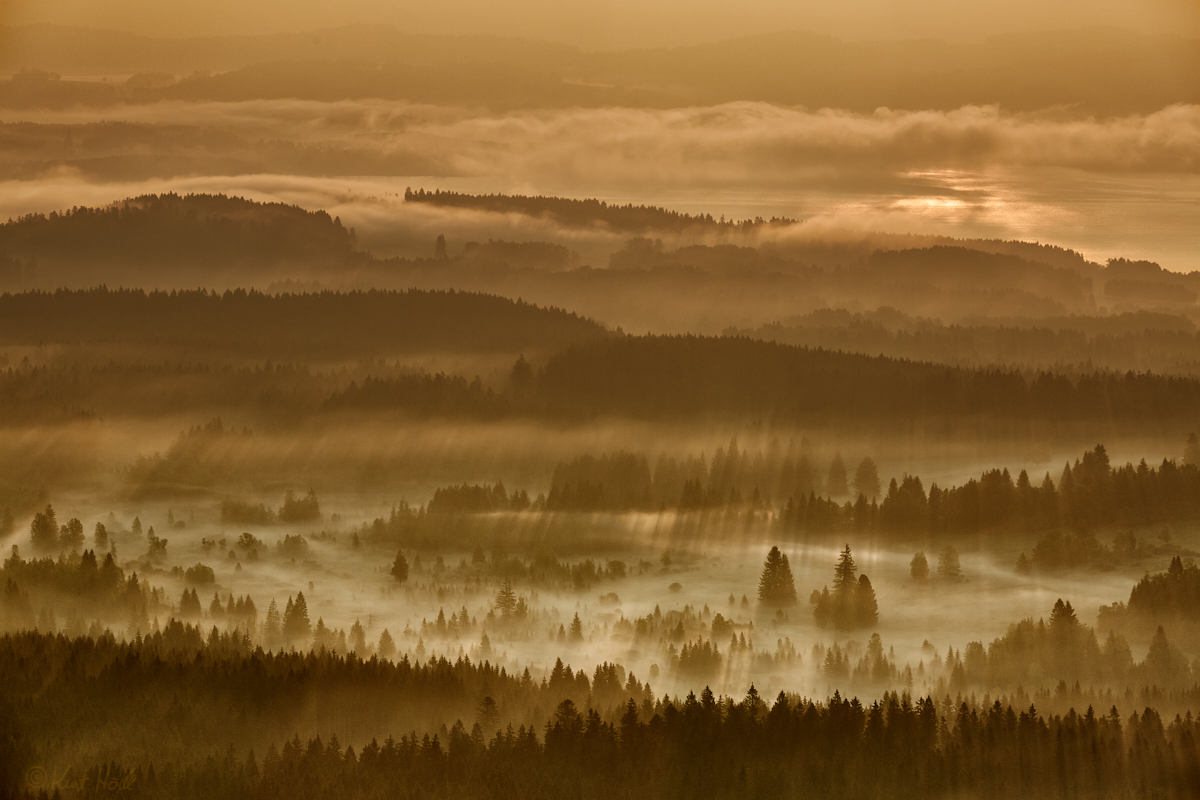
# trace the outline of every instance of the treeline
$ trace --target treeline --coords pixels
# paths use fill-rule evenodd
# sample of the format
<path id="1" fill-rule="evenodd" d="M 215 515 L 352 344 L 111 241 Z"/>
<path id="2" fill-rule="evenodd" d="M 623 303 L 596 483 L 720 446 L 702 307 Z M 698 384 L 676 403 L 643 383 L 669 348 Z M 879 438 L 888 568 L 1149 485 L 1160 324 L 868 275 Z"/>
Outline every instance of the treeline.
<path id="1" fill-rule="evenodd" d="M 1174 556 L 1166 571 L 1153 574 L 1147 573 L 1132 589 L 1127 603 L 1118 602 L 1100 608 L 1098 625 L 1103 629 L 1126 631 L 1151 624 L 1162 625 L 1192 645 L 1200 640 L 1200 568 L 1194 563 L 1184 564 L 1181 556 Z"/>
<path id="2" fill-rule="evenodd" d="M 761 226 L 794 224 L 796 220 L 784 218 L 734 220 L 714 219 L 711 214 L 692 215 L 658 207 L 629 204 L 621 206 L 594 199 L 581 200 L 557 197 L 493 194 L 479 195 L 437 190 L 429 192 L 407 188 L 404 201 L 448 207 L 503 213 L 516 213 L 547 218 L 564 225 L 578 227 L 604 226 L 618 232 L 635 233 L 655 231 L 678 232 L 696 229 L 722 229 L 748 231 Z"/>
<path id="3" fill-rule="evenodd" d="M 514 790 L 531 797 L 673 796 L 701 791 L 714 798 L 795 795 L 848 798 L 953 797 L 978 794 L 993 797 L 1191 797 L 1200 773 L 1200 723 L 1191 716 L 1165 720 L 1151 707 L 1122 719 L 1117 709 L 1045 715 L 1032 706 L 1019 710 L 998 698 L 991 705 L 890 693 L 869 705 L 835 694 L 825 703 L 781 693 L 769 703 L 752 686 L 741 700 L 712 694 L 656 699 L 631 674 L 621 686 L 622 670 L 603 664 L 592 681 L 561 666 L 542 682 L 462 659 L 424 664 L 251 651 L 234 637 L 211 635 L 174 623 L 167 631 L 134 643 L 25 634 L 0 638 L 0 669 L 7 678 L 0 784 L 9 796 L 34 798 L 51 770 L 75 769 L 77 780 L 121 780 L 134 797 L 330 797 L 363 796 L 461 797 L 502 796 Z M 138 715 L 116 713 L 136 704 Z"/>
<path id="4" fill-rule="evenodd" d="M 444 243 L 421 257 L 379 259 L 355 248 L 352 235 L 327 216 L 218 196 L 162 196 L 129 199 L 108 209 L 78 209 L 52 216 L 31 215 L 0 227 L 0 288 L 117 285 L 176 287 L 301 286 L 333 280 L 335 285 L 470 291 L 523 298 L 543 306 L 563 307 L 626 329 L 671 332 L 718 333 L 735 317 L 759 325 L 819 306 L 894 307 L 908 314 L 975 323 L 975 318 L 1024 317 L 1032 319 L 1096 313 L 1099 288 L 1125 292 L 1103 300 L 1111 308 L 1172 307 L 1200 286 L 1197 275 L 1176 275 L 1148 262 L 1115 261 L 1103 269 L 1068 251 L 1017 242 L 879 237 L 835 245 L 809 242 L 757 247 L 692 245 L 665 251 L 660 240 L 636 236 L 611 257 L 610 270 L 580 266 L 567 248 L 550 242 L 466 242 L 460 254 L 450 257 Z M 551 215 L 582 227 L 631 225 L 647 236 L 689 226 L 714 226 L 734 242 L 746 241 L 736 231 L 787 220 L 734 222 L 646 207 L 610 206 L 598 201 L 542 197 L 471 196 L 437 191 L 412 194 L 410 200 Z M 901 342 L 884 347 L 864 333 L 863 350 L 924 358 L 940 353 L 960 364 L 979 363 L 996 345 L 978 344 L 984 351 L 975 362 L 959 350 Z M 1135 343 L 1122 343 L 1110 362 L 1099 357 L 1092 365 L 1137 369 L 1160 368 L 1160 361 L 1130 362 L 1124 352 Z M 336 228 L 346 239 L 336 257 L 324 255 L 329 247 L 308 245 Z M 1055 348 L 1070 341 L 1044 343 L 1050 352 L 1021 361 L 1025 364 L 1057 364 Z M 293 337 L 324 353 L 303 322 Z M 750 330 L 758 334 L 793 340 L 798 334 Z M 945 246 L 911 248 L 910 244 L 944 240 Z M 208 327 L 216 342 L 226 340 L 221 328 Z M 369 351 L 376 347 L 367 336 L 355 340 Z M 355 338 L 353 323 L 336 338 Z M 1043 343 L 1023 339 L 1016 344 L 1035 349 Z M 330 158 L 328 153 L 308 153 L 306 159 Z M 57 143 L 70 132 L 50 136 Z M 828 346 L 821 336 L 810 344 Z"/>
<path id="5" fill-rule="evenodd" d="M 322 518 L 319 501 L 314 490 L 310 489 L 304 497 L 299 497 L 291 490 L 287 491 L 283 503 L 277 511 L 268 507 L 263 503 L 256 503 L 230 498 L 223 500 L 221 506 L 221 523 L 269 526 L 276 523 L 289 524 L 318 521 Z"/>
<path id="6" fill-rule="evenodd" d="M 902 293 L 915 289 L 927 293 L 943 290 L 966 290 L 979 293 L 1019 291 L 1035 297 L 1050 300 L 1072 310 L 1089 310 L 1094 308 L 1091 279 L 1075 269 L 1029 260 L 1013 254 L 997 253 L 957 246 L 938 246 L 897 250 L 875 250 L 860 263 L 836 268 L 817 268 L 781 256 L 778 250 L 762 250 L 749 247 L 692 245 L 664 251 L 660 240 L 632 239 L 610 258 L 610 266 L 625 269 L 647 269 L 666 266 L 693 267 L 716 273 L 781 272 L 804 277 L 818 293 L 840 288 L 847 282 L 858 282 L 860 295 L 868 296 L 874 291 Z"/>
<path id="7" fill-rule="evenodd" d="M 1195 687 L 1200 676 L 1194 671 L 1192 663 L 1176 644 L 1170 642 L 1161 626 L 1156 628 L 1146 658 L 1136 663 L 1124 635 L 1110 630 L 1102 645 L 1094 628 L 1079 622 L 1071 603 L 1058 599 L 1048 621 L 1028 619 L 1010 625 L 1006 633 L 985 647 L 981 641 L 970 642 L 962 651 L 949 652 L 943 668 L 950 672 L 949 689 L 960 693 L 969 689 L 991 689 L 1020 685 L 1036 675 L 1055 677 L 1061 685 L 1155 686 L 1188 689 Z"/>
<path id="8" fill-rule="evenodd" d="M 748 339 L 687 336 L 622 336 L 574 345 L 555 355 L 500 406 L 507 414 L 567 419 L 619 416 L 646 419 L 742 418 L 773 424 L 831 424 L 853 419 L 858 424 L 951 419 L 1019 423 L 1100 422 L 1123 429 L 1196 424 L 1200 398 L 1200 379 L 1151 374 L 1092 372 L 1073 378 L 1045 371 L 1027 375 L 1017 370 L 959 368 L 887 358 L 808 349 Z M 334 401 L 339 405 L 404 408 L 409 390 L 404 378 L 377 381 L 369 394 Z M 481 397 L 475 413 L 494 403 Z"/>
<path id="9" fill-rule="evenodd" d="M 364 362 L 351 367 L 316 369 L 294 362 L 267 362 L 252 366 L 176 362 L 80 364 L 32 366 L 26 362 L 0 370 L 0 424 L 16 425 L 34 421 L 72 421 L 166 413 L 190 413 L 203 416 L 233 412 L 271 426 L 293 424 L 345 409 L 356 412 L 392 412 L 419 417 L 498 419 L 513 414 L 503 394 L 484 387 L 480 379 L 415 371 L 382 362 Z M 134 463 L 131 475 L 164 485 L 184 486 L 189 476 L 211 475 L 211 465 L 192 459 L 240 449 L 236 437 L 228 437 L 225 446 L 204 447 L 197 439 L 187 446 L 191 453 L 175 448 L 161 457 L 151 456 Z"/>
<path id="10" fill-rule="evenodd" d="M 525 490 L 519 490 L 509 494 L 501 481 L 493 485 L 455 485 L 436 489 L 427 506 L 427 511 L 432 514 L 445 513 L 482 513 L 496 511 L 523 511 L 530 508 L 532 504 L 528 494 Z"/>
<path id="11" fill-rule="evenodd" d="M 243 413 L 260 414 L 281 423 L 309 416 L 337 390 L 344 387 L 353 374 L 346 371 L 321 372 L 293 363 L 267 363 L 254 367 L 214 366 L 190 363 L 121 364 L 113 361 L 103 365 L 33 366 L 25 363 L 0 370 L 0 421 L 12 425 L 38 420 L 91 420 L 100 415 L 109 417 L 168 412 L 210 415 L 215 411 L 236 408 Z"/>
<path id="12" fill-rule="evenodd" d="M 60 367 L 17 365 L 0 370 L 0 403 L 10 419 L 58 413 L 64 408 L 105 415 L 142 411 L 208 409 L 234 405 L 270 411 L 276 420 L 317 414 L 320 410 L 384 410 L 453 418 L 536 418 L 575 421 L 607 416 L 641 419 L 742 419 L 780 426 L 853 423 L 884 428 L 902 422 L 943 426 L 948 419 L 972 424 L 1017 427 L 1098 423 L 1120 430 L 1186 429 L 1198 422 L 1200 379 L 1147 374 L 1094 372 L 1073 379 L 1046 371 L 1031 375 L 998 369 L 974 370 L 793 347 L 738 338 L 624 336 L 575 345 L 551 357 L 541 370 L 519 365 L 504 386 L 492 388 L 461 376 L 416 374 L 374 361 L 333 371 L 319 371 L 291 362 L 249 367 L 195 364 L 151 364 Z"/>
<path id="13" fill-rule="evenodd" d="M 537 398 L 545 409 L 569 416 L 619 415 L 649 418 L 735 415 L 770 422 L 826 423 L 841 419 L 868 420 L 981 417 L 1017 420 L 1090 421 L 1127 425 L 1195 421 L 1200 401 L 1200 380 L 1149 374 L 1095 372 L 1072 379 L 1046 371 L 1027 376 L 1018 371 L 994 368 L 971 370 L 885 358 L 808 349 L 740 338 L 646 336 L 617 338 L 575 346 L 550 358 L 537 379 Z"/>
<path id="14" fill-rule="evenodd" d="M 237 449 L 252 439 L 253 434 L 246 426 L 239 430 L 227 427 L 219 416 L 204 425 L 191 427 L 181 432 L 164 453 L 156 453 L 151 456 L 140 455 L 128 468 L 127 477 L 134 495 L 140 497 L 157 495 L 183 494 L 201 491 L 217 482 L 221 475 L 221 462 L 237 458 Z"/>
<path id="15" fill-rule="evenodd" d="M 420 373 L 389 378 L 366 377 L 361 383 L 352 382 L 343 389 L 335 391 L 322 405 L 322 409 L 329 411 L 398 411 L 419 416 L 497 420 L 511 415 L 511 406 L 506 396 L 484 386 L 478 376 L 469 383 L 464 376 Z"/>
<path id="16" fill-rule="evenodd" d="M 843 309 L 825 309 L 786 321 L 749 329 L 727 328 L 725 335 L 743 336 L 799 346 L 869 354 L 966 367 L 1001 365 L 1025 369 L 1046 368 L 1083 370 L 1148 371 L 1200 375 L 1200 335 L 1188 317 L 1142 312 L 1129 312 L 1108 317 L 1053 317 L 1035 320 L 978 320 L 973 324 L 946 325 L 937 320 L 915 318 L 894 309 L 881 308 L 874 312 L 852 313 Z"/>
<path id="17" fill-rule="evenodd" d="M 601 325 L 572 313 L 491 295 L 452 291 L 369 291 L 267 294 L 254 290 L 153 291 L 99 288 L 87 290 L 0 294 L 0 344 L 112 342 L 189 347 L 186 360 L 203 359 L 210 351 L 305 362 L 330 358 L 359 359 L 418 352 L 518 352 L 524 349 L 555 349 L 606 334 Z"/>
<path id="18" fill-rule="evenodd" d="M 113 553 L 87 549 L 71 557 L 56 559 L 48 556 L 24 560 L 15 544 L 11 553 L 0 568 L 0 580 L 3 584 L 3 595 L 0 599 L 0 630 L 11 631 L 37 628 L 46 631 L 64 630 L 72 636 L 98 635 L 104 630 L 97 619 L 108 619 L 122 631 L 128 630 L 131 636 L 151 629 L 151 614 L 171 611 L 162 589 L 152 587 L 135 572 L 128 574 L 114 560 Z M 65 617 L 56 619 L 55 608 Z"/>
<path id="19" fill-rule="evenodd" d="M 876 465 L 868 456 L 849 474 L 839 454 L 827 466 L 814 464 L 796 443 L 752 453 L 732 442 L 708 459 L 702 454 L 680 460 L 661 454 L 652 471 L 645 455 L 625 452 L 577 458 L 557 465 L 546 501 L 547 510 L 607 511 L 677 509 L 777 513 L 781 528 L 795 533 L 858 530 L 955 535 L 998 529 L 1038 532 L 1063 530 L 1085 533 L 1108 528 L 1200 519 L 1200 462 L 1165 459 L 1155 468 L 1143 461 L 1114 468 L 1102 444 L 1064 466 L 1056 481 L 1048 472 L 1038 481 L 1023 470 L 1014 478 L 1007 468 L 993 468 L 963 484 L 943 488 L 934 483 L 927 489 L 919 476 L 906 475 L 881 490 Z M 1137 541 L 1118 540 L 1118 547 L 1139 556 Z M 1039 561 L 1035 551 L 1035 566 L 1058 567 L 1048 554 Z"/>
<path id="20" fill-rule="evenodd" d="M 489 737 L 506 724 L 541 727 L 558 703 L 569 698 L 583 708 L 591 698 L 612 716 L 631 698 L 640 704 L 655 702 L 648 686 L 615 665 L 599 665 L 591 676 L 562 664 L 536 677 L 464 658 L 413 663 L 406 656 L 395 661 L 330 651 L 272 652 L 253 645 L 244 630 L 223 633 L 171 619 L 160 630 L 123 642 L 106 633 L 76 638 L 28 631 L 0 637 L 0 670 L 7 682 L 3 698 L 8 746 L 0 746 L 0 763 L 10 770 L 20 761 L 20 772 L 7 772 L 0 785 L 12 789 L 27 767 L 50 758 L 91 759 L 115 740 L 124 743 L 123 757 L 145 764 L 190 758 L 196 752 L 224 753 L 231 744 L 240 751 L 286 740 L 298 732 L 311 735 L 335 725 L 340 736 L 358 742 L 415 729 L 437 734 L 461 720 L 472 726 L 485 697 L 492 700 L 492 713 L 480 720 Z M 65 749 L 55 745 L 59 721 L 64 710 L 72 708 L 79 725 Z M 139 715 L 113 715 L 114 709 L 141 708 Z M 182 737 L 161 737 L 158 732 L 177 729 Z M 299 695 L 311 696 L 312 704 L 294 702 Z M 54 697 L 42 693 L 48 678 Z"/>
<path id="21" fill-rule="evenodd" d="M 554 467 L 549 493 L 532 499 L 525 489 L 509 491 L 501 481 L 493 485 L 453 485 L 437 488 L 427 506 L 402 503 L 361 532 L 370 543 L 433 543 L 454 525 L 465 535 L 515 530 L 523 525 L 474 526 L 467 520 L 449 521 L 452 516 L 504 511 L 537 511 L 526 525 L 544 533 L 553 512 L 679 511 L 719 517 L 755 518 L 790 536 L 835 534 L 846 531 L 949 537 L 1004 530 L 1043 534 L 1030 557 L 1023 554 L 1017 569 L 1057 569 L 1088 565 L 1111 566 L 1160 553 L 1165 545 L 1151 545 L 1127 530 L 1117 532 L 1111 550 L 1098 542 L 1096 531 L 1141 528 L 1200 519 L 1200 462 L 1166 459 L 1154 468 L 1144 462 L 1113 467 L 1102 444 L 1064 465 L 1056 480 L 1048 472 L 1038 481 L 1022 469 L 1015 479 L 1007 468 L 996 467 L 955 487 L 926 486 L 919 476 L 907 475 L 882 487 L 874 460 L 865 456 L 850 470 L 838 453 L 827 463 L 816 463 L 802 442 L 755 451 L 740 448 L 735 440 L 712 455 L 659 456 L 653 468 L 644 454 L 627 452 L 581 456 Z"/>

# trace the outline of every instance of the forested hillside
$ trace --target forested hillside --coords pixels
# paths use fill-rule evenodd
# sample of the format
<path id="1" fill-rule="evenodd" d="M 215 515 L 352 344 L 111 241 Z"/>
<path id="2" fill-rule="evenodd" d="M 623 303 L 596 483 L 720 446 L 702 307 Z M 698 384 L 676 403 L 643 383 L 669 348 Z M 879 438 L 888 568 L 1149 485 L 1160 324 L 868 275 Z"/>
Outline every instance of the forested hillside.
<path id="1" fill-rule="evenodd" d="M 448 291 L 371 291 L 267 294 L 257 291 L 153 291 L 101 288 L 81 291 L 28 292 L 0 295 L 0 346 L 47 343 L 111 343 L 199 348 L 191 358 L 210 353 L 303 361 L 339 357 L 357 361 L 365 358 L 425 352 L 519 352 L 523 349 L 546 351 L 606 335 L 601 325 L 565 311 L 477 293 Z"/>
<path id="2" fill-rule="evenodd" d="M 932 364 L 793 347 L 738 338 L 685 337 L 627 337 L 574 347 L 550 359 L 537 378 L 537 396 L 548 410 L 575 417 L 614 414 L 648 418 L 728 414 L 772 420 L 833 420 L 846 415 L 862 420 L 976 417 L 1034 420 L 1088 420 L 1151 425 L 1194 424 L 1200 399 L 1200 381 L 1148 374 L 1089 374 L 1074 380 L 1047 372 L 1026 376 L 1016 371 L 997 369 L 965 370 Z"/>
<path id="3" fill-rule="evenodd" d="M 704 693 L 661 698 L 617 665 L 598 667 L 593 678 L 560 665 L 542 682 L 464 659 L 393 663 L 325 653 L 272 655 L 250 649 L 244 641 L 177 624 L 135 643 L 23 634 L 0 639 L 0 666 L 9 681 L 0 783 L 13 787 L 21 766 L 36 764 L 22 799 L 57 780 L 71 786 L 111 784 L 137 797 L 296 797 L 332 793 L 377 796 L 402 790 L 414 798 L 493 796 L 519 779 L 530 797 L 611 797 L 615 793 L 658 794 L 703 791 L 715 797 L 748 797 L 794 791 L 846 798 L 955 797 L 968 790 L 998 797 L 1057 797 L 1069 791 L 1095 796 L 1154 795 L 1185 798 L 1197 775 L 1197 722 L 1189 716 L 1166 720 L 1150 707 L 1123 718 L 1116 708 L 1048 714 L 997 696 L 993 704 L 891 693 L 868 705 L 837 693 L 824 702 L 783 692 L 769 702 L 752 685 L 741 699 Z M 67 747 L 55 734 L 58 719 L 69 713 L 76 722 Z M 108 743 L 116 735 L 123 743 L 121 765 L 107 763 Z M 132 703 L 140 709 L 136 717 L 120 711 Z M 148 735 L 163 728 L 177 732 L 171 737 Z"/>
<path id="4" fill-rule="evenodd" d="M 949 325 L 937 319 L 914 317 L 890 308 L 881 308 L 875 311 L 852 313 L 844 309 L 825 309 L 754 329 L 730 328 L 723 333 L 795 345 L 970 367 L 997 365 L 1019 368 L 1050 368 L 1074 372 L 1099 368 L 1117 371 L 1143 371 L 1193 375 L 1200 374 L 1200 338 L 1194 322 L 1185 316 L 1146 312 L 1128 312 L 1101 317 L 1076 315 L 1070 317 L 977 319 Z"/>
<path id="5" fill-rule="evenodd" d="M 165 194 L 134 197 L 106 208 L 75 207 L 62 213 L 30 214 L 0 225 L 0 248 L 16 258 L 36 257 L 38 263 L 90 261 L 104 263 L 160 264 L 209 262 L 217 260 L 241 262 L 320 259 L 334 264 L 349 257 L 354 249 L 354 235 L 323 211 L 311 212 L 277 203 L 262 204 L 234 196 L 193 194 Z"/>

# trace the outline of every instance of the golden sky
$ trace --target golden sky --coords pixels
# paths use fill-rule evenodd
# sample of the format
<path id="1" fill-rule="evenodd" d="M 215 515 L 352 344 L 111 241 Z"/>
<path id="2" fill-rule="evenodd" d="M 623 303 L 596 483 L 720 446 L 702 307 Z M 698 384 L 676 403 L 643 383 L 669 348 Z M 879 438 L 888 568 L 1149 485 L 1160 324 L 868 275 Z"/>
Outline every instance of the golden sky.
<path id="1" fill-rule="evenodd" d="M 790 29 L 816 31 L 850 39 L 927 37 L 972 40 L 996 33 L 1112 24 L 1151 33 L 1173 33 L 1193 38 L 1200 34 L 1200 4 L 1195 0 L 1012 0 L 986 3 L 969 0 L 843 0 L 834 4 L 823 0 L 686 0 L 441 0 L 421 3 L 378 0 L 211 0 L 201 3 L 179 0 L 0 0 L 0 17 L 6 25 L 45 22 L 103 27 L 161 36 L 209 35 L 291 32 L 356 23 L 385 23 L 412 33 L 513 35 L 564 42 L 588 48 L 611 48 L 689 44 L 751 34 Z"/>

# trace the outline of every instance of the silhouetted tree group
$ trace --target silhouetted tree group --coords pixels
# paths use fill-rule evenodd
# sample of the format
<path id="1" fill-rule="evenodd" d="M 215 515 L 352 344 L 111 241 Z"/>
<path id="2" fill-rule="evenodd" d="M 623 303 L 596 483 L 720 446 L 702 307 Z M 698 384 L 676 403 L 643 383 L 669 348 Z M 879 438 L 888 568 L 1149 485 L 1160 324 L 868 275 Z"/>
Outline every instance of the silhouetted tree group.
<path id="1" fill-rule="evenodd" d="M 857 569 L 848 543 L 841 552 L 834 569 L 833 592 L 826 587 L 819 591 L 814 589 L 810 598 L 815 620 L 821 628 L 831 625 L 837 629 L 846 630 L 875 626 L 879 619 L 878 605 L 872 584 L 866 574 L 856 577 Z"/>

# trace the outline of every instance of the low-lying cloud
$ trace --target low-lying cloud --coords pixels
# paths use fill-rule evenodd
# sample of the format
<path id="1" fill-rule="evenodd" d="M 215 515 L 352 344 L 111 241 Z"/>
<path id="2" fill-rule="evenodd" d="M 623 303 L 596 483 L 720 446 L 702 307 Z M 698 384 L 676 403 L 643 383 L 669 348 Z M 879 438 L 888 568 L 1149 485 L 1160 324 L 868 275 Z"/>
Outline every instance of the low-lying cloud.
<path id="1" fill-rule="evenodd" d="M 0 215 L 104 203 L 146 191 L 215 191 L 327 209 L 358 228 L 364 243 L 382 253 L 415 252 L 410 243 L 443 233 L 452 238 L 552 239 L 568 245 L 597 265 L 612 247 L 611 235 L 560 229 L 550 222 L 404 208 L 404 187 L 594 197 L 617 203 L 645 203 L 742 218 L 759 215 L 801 218 L 811 227 L 1053 240 L 1085 251 L 1094 259 L 1116 254 L 1154 258 L 1182 269 L 1196 248 L 1186 220 L 1200 194 L 1200 105 L 1175 105 L 1152 114 L 1109 119 L 1081 118 L 1068 113 L 1016 115 L 993 106 L 917 112 L 881 109 L 869 114 L 748 103 L 668 110 L 617 108 L 491 113 L 379 101 L 343 102 L 266 101 L 246 103 L 171 103 L 93 111 L 6 113 L 5 136 L 25 143 L 0 156 Z M 1086 223 L 1098 213 L 1113 221 L 1102 229 Z"/>

